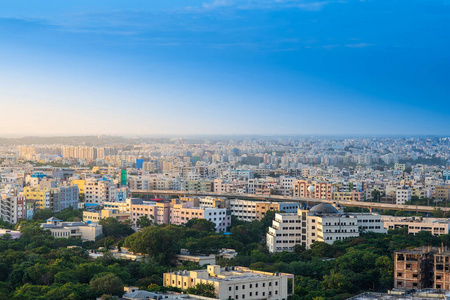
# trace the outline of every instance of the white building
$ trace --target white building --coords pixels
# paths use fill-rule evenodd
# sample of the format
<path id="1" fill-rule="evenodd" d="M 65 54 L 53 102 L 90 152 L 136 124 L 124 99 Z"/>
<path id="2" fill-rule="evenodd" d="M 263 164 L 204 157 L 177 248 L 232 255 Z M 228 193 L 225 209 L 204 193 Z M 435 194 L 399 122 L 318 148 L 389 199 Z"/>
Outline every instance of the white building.
<path id="1" fill-rule="evenodd" d="M 285 251 L 292 252 L 297 244 L 302 245 L 309 249 L 312 244 L 317 241 L 324 242 L 331 244 L 335 241 L 357 236 L 364 231 L 371 231 L 379 233 L 386 233 L 387 231 L 383 226 L 380 215 L 368 213 L 355 213 L 347 214 L 339 212 L 333 205 L 321 203 L 308 210 L 300 210 L 296 213 L 277 213 L 271 227 L 270 226 L 266 237 L 268 249 L 272 253 Z"/>
<path id="2" fill-rule="evenodd" d="M 103 202 L 114 201 L 116 198 L 116 194 L 117 190 L 115 185 L 111 181 L 105 180 L 98 180 L 93 178 L 86 180 L 84 187 L 85 201 L 86 203 L 103 204 Z"/>
<path id="3" fill-rule="evenodd" d="M 217 265 L 208 265 L 206 270 L 186 271 L 178 271 L 164 274 L 163 282 L 165 286 L 177 287 L 183 289 L 194 287 L 199 283 L 213 284 L 215 290 L 215 294 L 217 299 L 256 300 L 264 299 L 271 300 L 287 300 L 288 296 L 293 293 L 294 285 L 294 275 L 285 273 L 273 273 L 257 271 L 242 267 L 228 267 L 222 268 Z M 292 280 L 291 293 L 289 292 L 288 285 L 288 280 Z"/>
<path id="4" fill-rule="evenodd" d="M 411 191 L 409 188 L 405 187 L 397 187 L 395 191 L 396 199 L 396 204 L 399 205 L 403 205 L 407 202 L 411 201 Z"/>
<path id="5" fill-rule="evenodd" d="M 95 241 L 95 238 L 101 234 L 102 234 L 102 226 L 95 224 L 88 224 L 84 222 L 64 222 L 54 217 L 46 220 L 47 222 L 41 224 L 41 227 L 46 230 L 49 230 L 54 238 L 70 238 L 68 237 L 79 238 L 85 240 Z"/>
<path id="6" fill-rule="evenodd" d="M 426 231 L 435 236 L 437 236 L 450 233 L 450 219 L 440 218 L 408 217 L 382 216 L 383 221 L 385 229 L 395 229 L 408 228 L 408 233 L 414 235 L 422 231 Z"/>

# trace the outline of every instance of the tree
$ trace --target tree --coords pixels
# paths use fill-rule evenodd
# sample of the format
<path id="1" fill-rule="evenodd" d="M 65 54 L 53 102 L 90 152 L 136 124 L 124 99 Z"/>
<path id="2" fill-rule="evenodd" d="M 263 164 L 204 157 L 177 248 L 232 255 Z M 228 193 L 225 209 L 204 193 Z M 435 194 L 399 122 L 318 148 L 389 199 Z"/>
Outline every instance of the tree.
<path id="1" fill-rule="evenodd" d="M 299 254 L 300 253 L 301 253 L 306 250 L 306 247 L 305 246 L 300 244 L 296 244 L 294 247 L 294 252 Z"/>
<path id="2" fill-rule="evenodd" d="M 193 219 L 191 219 L 184 225 L 188 228 L 190 228 L 198 231 L 213 232 L 215 231 L 215 223 L 214 223 L 211 221 L 205 219 L 201 219 L 195 218 Z"/>
<path id="3" fill-rule="evenodd" d="M 215 289 L 213 284 L 209 283 L 199 283 L 194 287 L 189 288 L 186 290 L 188 294 L 199 295 L 205 297 L 215 298 Z"/>
<path id="4" fill-rule="evenodd" d="M 378 202 L 380 201 L 381 193 L 381 192 L 377 190 L 373 190 L 371 193 L 371 194 L 373 201 L 374 202 Z"/>
<path id="5" fill-rule="evenodd" d="M 319 257 L 333 257 L 335 253 L 335 250 L 332 245 L 330 245 L 324 242 L 316 242 L 312 244 L 310 248 L 314 256 Z"/>
<path id="6" fill-rule="evenodd" d="M 44 221 L 50 218 L 55 215 L 55 212 L 53 210 L 49 209 L 39 209 L 41 210 L 37 210 L 33 215 L 33 220 Z"/>
<path id="7" fill-rule="evenodd" d="M 178 242 L 180 235 L 179 228 L 172 225 L 167 226 L 155 227 L 154 226 L 146 227 L 130 236 L 125 239 L 124 246 L 136 253 L 148 254 L 156 261 L 164 265 L 170 264 L 175 255 L 179 252 L 181 248 Z"/>
<path id="8" fill-rule="evenodd" d="M 98 297 L 104 294 L 109 294 L 113 295 L 122 296 L 124 289 L 124 285 L 121 279 L 112 273 L 105 274 L 106 275 L 92 279 L 90 283 L 90 286 L 95 293 Z"/>
<path id="9" fill-rule="evenodd" d="M 146 227 L 151 226 L 153 223 L 153 221 L 149 219 L 148 219 L 147 215 L 143 215 L 145 216 L 141 216 L 136 222 L 137 227 L 143 228 Z M 153 216 L 151 216 L 152 218 L 153 220 Z"/>
<path id="10" fill-rule="evenodd" d="M 99 221 L 99 225 L 103 225 L 103 233 L 105 237 L 109 237 L 111 236 L 115 238 L 127 237 L 128 236 L 135 232 L 134 231 L 131 227 L 129 223 L 124 223 L 126 222 L 121 223 L 116 219 L 112 217 L 108 217 L 110 218 L 104 218 Z"/>
<path id="11" fill-rule="evenodd" d="M 336 273 L 332 271 L 331 274 L 323 276 L 323 280 L 322 285 L 327 289 L 332 290 L 336 290 L 340 293 L 355 289 L 353 285 L 344 274 Z"/>
<path id="12" fill-rule="evenodd" d="M 75 209 L 71 206 L 65 209 L 64 209 L 56 215 L 57 218 L 66 221 L 71 221 L 80 220 L 83 218 L 83 214 L 82 210 L 76 209 Z"/>

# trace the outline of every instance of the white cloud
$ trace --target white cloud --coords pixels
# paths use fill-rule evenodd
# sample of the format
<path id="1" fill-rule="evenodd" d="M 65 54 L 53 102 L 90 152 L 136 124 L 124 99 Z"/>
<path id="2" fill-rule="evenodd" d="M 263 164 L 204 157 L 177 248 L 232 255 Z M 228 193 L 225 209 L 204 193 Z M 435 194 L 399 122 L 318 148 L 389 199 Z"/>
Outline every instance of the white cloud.
<path id="1" fill-rule="evenodd" d="M 229 0 L 215 0 L 215 1 L 208 3 L 203 3 L 203 8 L 210 9 L 212 9 L 222 7 L 227 7 L 233 5 L 233 1 Z"/>

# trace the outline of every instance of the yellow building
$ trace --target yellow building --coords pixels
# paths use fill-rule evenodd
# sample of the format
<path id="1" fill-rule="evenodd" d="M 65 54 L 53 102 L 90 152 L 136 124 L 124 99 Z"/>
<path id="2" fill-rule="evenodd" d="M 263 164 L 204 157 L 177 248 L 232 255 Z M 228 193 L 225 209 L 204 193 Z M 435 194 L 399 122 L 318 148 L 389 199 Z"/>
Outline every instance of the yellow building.
<path id="1" fill-rule="evenodd" d="M 98 222 L 102 219 L 111 217 L 116 219 L 119 221 L 124 221 L 130 219 L 131 213 L 122 211 L 114 210 L 103 209 L 103 210 L 97 212 L 93 212 L 83 211 L 83 221 L 86 222 L 88 221 L 93 222 Z"/>
<path id="2" fill-rule="evenodd" d="M 25 187 L 24 190 L 25 199 L 34 201 L 36 209 L 43 209 L 47 208 L 53 210 L 53 194 L 50 189 L 42 189 L 42 190 L 31 188 L 33 187 Z"/>
<path id="3" fill-rule="evenodd" d="M 79 189 L 79 193 L 82 194 L 84 194 L 84 188 L 86 181 L 81 179 L 75 179 L 71 181 L 72 186 L 73 185 L 77 185 Z"/>
<path id="4" fill-rule="evenodd" d="M 436 186 L 435 191 L 435 198 L 438 200 L 442 200 L 446 201 L 450 200 L 449 196 L 450 194 L 450 187 L 444 186 L 440 185 L 442 186 Z"/>

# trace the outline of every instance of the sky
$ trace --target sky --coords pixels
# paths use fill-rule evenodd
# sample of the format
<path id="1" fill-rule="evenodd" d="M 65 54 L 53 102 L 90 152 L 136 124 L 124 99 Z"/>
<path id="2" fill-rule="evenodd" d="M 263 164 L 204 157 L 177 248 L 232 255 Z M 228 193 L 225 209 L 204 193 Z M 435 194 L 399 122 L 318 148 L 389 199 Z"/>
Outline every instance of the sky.
<path id="1" fill-rule="evenodd" d="M 108 134 L 128 135 L 249 134 L 367 134 L 450 135 L 450 0 L 347 0 L 127 0 L 1 0 L 0 16 L 0 136 Z"/>

